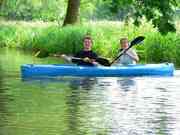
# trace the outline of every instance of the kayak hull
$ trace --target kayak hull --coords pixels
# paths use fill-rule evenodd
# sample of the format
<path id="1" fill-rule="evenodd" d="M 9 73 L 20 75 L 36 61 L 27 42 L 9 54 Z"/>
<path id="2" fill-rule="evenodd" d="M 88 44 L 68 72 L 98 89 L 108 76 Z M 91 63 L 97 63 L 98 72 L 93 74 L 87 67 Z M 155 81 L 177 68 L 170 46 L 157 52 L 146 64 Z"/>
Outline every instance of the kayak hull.
<path id="1" fill-rule="evenodd" d="M 102 66 L 94 67 L 83 66 L 79 66 L 67 64 L 63 65 L 63 64 L 52 64 L 43 65 L 29 64 L 25 64 L 21 66 L 21 72 L 23 77 L 27 77 L 44 76 L 79 76 L 98 77 L 112 77 L 131 76 L 173 76 L 174 70 L 174 65 L 171 63 L 163 63 L 161 64 L 136 64 L 138 65 L 116 66 L 106 67 Z"/>

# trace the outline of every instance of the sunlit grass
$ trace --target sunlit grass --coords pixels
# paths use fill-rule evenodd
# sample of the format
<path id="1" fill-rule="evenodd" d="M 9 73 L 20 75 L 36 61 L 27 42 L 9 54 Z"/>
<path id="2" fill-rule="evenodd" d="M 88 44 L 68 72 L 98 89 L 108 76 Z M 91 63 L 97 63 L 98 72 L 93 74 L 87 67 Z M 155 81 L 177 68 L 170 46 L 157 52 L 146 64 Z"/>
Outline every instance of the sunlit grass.
<path id="1" fill-rule="evenodd" d="M 1 25 L 10 26 L 16 26 L 31 27 L 44 27 L 58 25 L 58 23 L 56 22 L 51 22 L 37 21 L 11 21 L 0 19 L 0 25 L 3 26 Z"/>

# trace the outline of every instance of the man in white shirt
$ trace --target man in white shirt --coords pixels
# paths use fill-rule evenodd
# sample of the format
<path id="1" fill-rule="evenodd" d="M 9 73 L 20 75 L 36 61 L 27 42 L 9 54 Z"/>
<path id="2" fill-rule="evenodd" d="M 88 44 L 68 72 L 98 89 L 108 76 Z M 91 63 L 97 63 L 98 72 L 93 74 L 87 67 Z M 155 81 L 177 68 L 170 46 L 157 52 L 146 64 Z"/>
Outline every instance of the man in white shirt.
<path id="1" fill-rule="evenodd" d="M 135 50 L 134 50 L 130 48 L 131 49 L 129 49 L 123 53 L 123 55 L 117 60 L 117 64 L 122 64 L 126 65 L 131 64 L 136 64 L 139 60 L 139 58 Z M 123 38 L 121 39 L 120 40 L 120 44 L 121 50 L 122 51 L 126 50 L 129 46 L 129 43 L 127 38 Z M 119 52 L 121 53 L 123 52 Z"/>

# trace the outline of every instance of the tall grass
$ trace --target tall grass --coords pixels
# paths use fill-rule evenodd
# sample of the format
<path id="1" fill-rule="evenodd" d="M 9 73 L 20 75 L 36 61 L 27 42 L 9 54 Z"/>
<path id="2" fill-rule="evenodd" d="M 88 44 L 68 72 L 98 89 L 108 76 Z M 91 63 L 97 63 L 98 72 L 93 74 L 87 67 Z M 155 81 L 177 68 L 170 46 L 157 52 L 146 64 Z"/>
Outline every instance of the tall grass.
<path id="1" fill-rule="evenodd" d="M 85 24 L 74 26 L 60 27 L 55 23 L 50 25 L 42 23 L 36 23 L 32 25 L 32 23 L 28 24 L 24 23 L 10 23 L 8 24 L 0 23 L 0 46 L 4 46 L 11 47 L 20 48 L 32 51 L 43 50 L 47 52 L 54 53 L 60 53 L 73 54 L 78 51 L 82 48 L 82 39 L 87 33 L 91 35 L 93 39 L 93 49 L 100 55 L 111 59 L 117 55 L 118 51 L 119 43 L 119 39 L 123 37 L 127 37 L 131 40 L 140 35 L 144 35 L 146 38 L 143 44 L 135 47 L 141 59 L 141 62 L 151 63 L 168 62 L 172 62 L 179 66 L 180 66 L 180 58 L 179 60 L 180 52 L 180 43 L 179 28 L 177 32 L 178 33 L 170 33 L 165 36 L 160 35 L 151 25 L 147 23 L 143 23 L 140 27 L 136 27 L 132 24 L 126 25 L 122 23 L 118 22 L 108 22 L 90 22 Z"/>

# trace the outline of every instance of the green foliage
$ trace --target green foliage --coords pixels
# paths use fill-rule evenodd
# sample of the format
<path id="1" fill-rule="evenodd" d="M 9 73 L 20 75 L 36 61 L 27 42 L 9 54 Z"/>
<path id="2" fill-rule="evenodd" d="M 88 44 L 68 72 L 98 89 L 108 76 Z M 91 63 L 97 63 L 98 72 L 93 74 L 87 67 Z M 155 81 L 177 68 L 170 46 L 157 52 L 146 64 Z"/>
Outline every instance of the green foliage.
<path id="1" fill-rule="evenodd" d="M 73 54 L 81 49 L 83 44 L 82 39 L 87 33 L 91 35 L 93 39 L 93 50 L 97 52 L 98 54 L 107 58 L 111 59 L 117 56 L 119 44 L 119 39 L 123 37 L 127 37 L 131 42 L 135 37 L 143 34 L 146 38 L 143 44 L 135 46 L 136 50 L 137 50 L 141 60 L 141 62 L 151 63 L 168 62 L 172 62 L 179 66 L 180 66 L 180 58 L 179 60 L 180 52 L 180 37 L 178 33 L 170 33 L 165 36 L 163 36 L 152 27 L 151 25 L 144 22 L 142 26 L 136 27 L 130 23 L 128 26 L 118 22 L 103 22 L 87 23 L 83 25 L 71 26 L 64 27 L 62 28 L 54 24 L 48 25 L 43 26 L 43 24 L 37 25 L 36 24 L 32 25 L 29 24 L 23 25 L 20 23 L 15 23 L 12 25 L 7 25 L 0 24 L 0 46 L 16 47 L 34 51 L 36 52 L 39 50 L 52 53 L 60 53 Z"/>
<path id="2" fill-rule="evenodd" d="M 12 36 L 13 38 L 15 31 L 16 33 L 16 28 L 15 27 L 7 26 L 3 27 L 5 26 L 1 26 L 0 29 L 0 47 L 10 46 L 9 45 L 11 44 Z"/>
<path id="3" fill-rule="evenodd" d="M 158 28 L 158 29 L 162 34 L 166 34 L 169 32 L 174 32 L 176 31 L 173 19 L 173 16 L 175 12 L 175 7 L 179 6 L 178 5 L 178 1 L 176 0 L 137 0 L 111 0 L 113 6 L 112 7 L 113 11 L 116 12 L 117 12 L 120 7 L 121 10 L 122 6 L 126 7 L 131 5 L 133 9 L 133 11 L 130 16 L 134 18 L 134 24 L 138 26 L 139 24 L 140 26 L 141 18 L 145 16 L 148 21 L 152 21 L 153 25 Z"/>
<path id="4" fill-rule="evenodd" d="M 128 5 L 128 3 L 124 1 L 118 1 L 118 4 L 113 2 L 109 0 L 83 0 L 82 2 L 81 0 L 80 14 L 81 20 L 122 20 L 127 19 L 127 16 L 129 12 L 131 12 L 132 9 L 130 5 Z"/>
<path id="5" fill-rule="evenodd" d="M 176 40 L 179 38 L 174 34 L 168 34 L 167 36 L 163 36 L 157 33 L 156 35 L 149 35 L 147 40 L 146 41 L 146 55 L 146 61 L 151 62 L 157 62 L 155 63 L 164 62 L 172 62 L 176 63 L 176 52 L 180 52 L 176 50 L 177 46 L 178 45 Z"/>
<path id="6" fill-rule="evenodd" d="M 0 13 L 1 16 L 3 16 L 8 19 L 15 20 L 37 20 L 52 21 L 56 20 L 61 19 L 64 17 L 65 11 L 65 4 L 64 0 L 4 0 L 1 6 Z"/>
<path id="7" fill-rule="evenodd" d="M 108 1 L 101 0 L 97 1 L 95 5 L 96 7 L 92 15 L 93 17 L 89 18 L 91 19 L 92 18 L 93 20 L 97 19 L 95 20 L 106 20 L 104 19 L 108 20 L 112 20 L 116 18 L 116 14 L 114 14 L 111 10 L 111 3 Z"/>
<path id="8" fill-rule="evenodd" d="M 166 34 L 170 31 L 171 33 L 176 31 L 173 18 L 174 20 L 175 11 L 176 7 L 179 7 L 179 0 L 81 0 L 80 11 L 80 17 L 81 21 L 88 20 L 126 20 L 130 20 L 130 18 L 133 18 L 134 22 L 137 26 L 141 24 L 142 17 L 144 17 L 156 27 L 162 34 Z M 0 0 L 0 16 L 13 20 L 33 20 L 54 21 L 58 21 L 61 25 L 65 16 L 67 0 Z M 178 17 L 178 10 L 176 10 L 177 15 Z"/>
<path id="9" fill-rule="evenodd" d="M 68 27 L 61 28 L 57 26 L 50 26 L 52 27 L 48 27 L 44 29 L 43 29 L 38 33 L 34 43 L 33 44 L 33 48 L 34 48 L 47 51 L 53 53 L 61 52 L 62 53 L 74 53 L 81 48 L 82 40 L 83 36 L 87 33 L 87 30 L 85 28 L 77 27 L 68 26 Z"/>
<path id="10" fill-rule="evenodd" d="M 31 26 L 29 25 L 25 26 L 20 24 L 8 25 L 1 24 L 0 27 L 0 46 L 3 47 L 3 46 L 14 47 L 22 48 L 36 51 L 40 49 L 41 50 L 47 51 L 53 53 L 59 52 L 68 53 L 74 53 L 82 48 L 82 40 L 84 36 L 89 30 L 89 28 L 85 27 L 78 26 L 76 27 L 70 26 L 62 28 L 56 25 L 44 27 L 36 26 Z"/>

